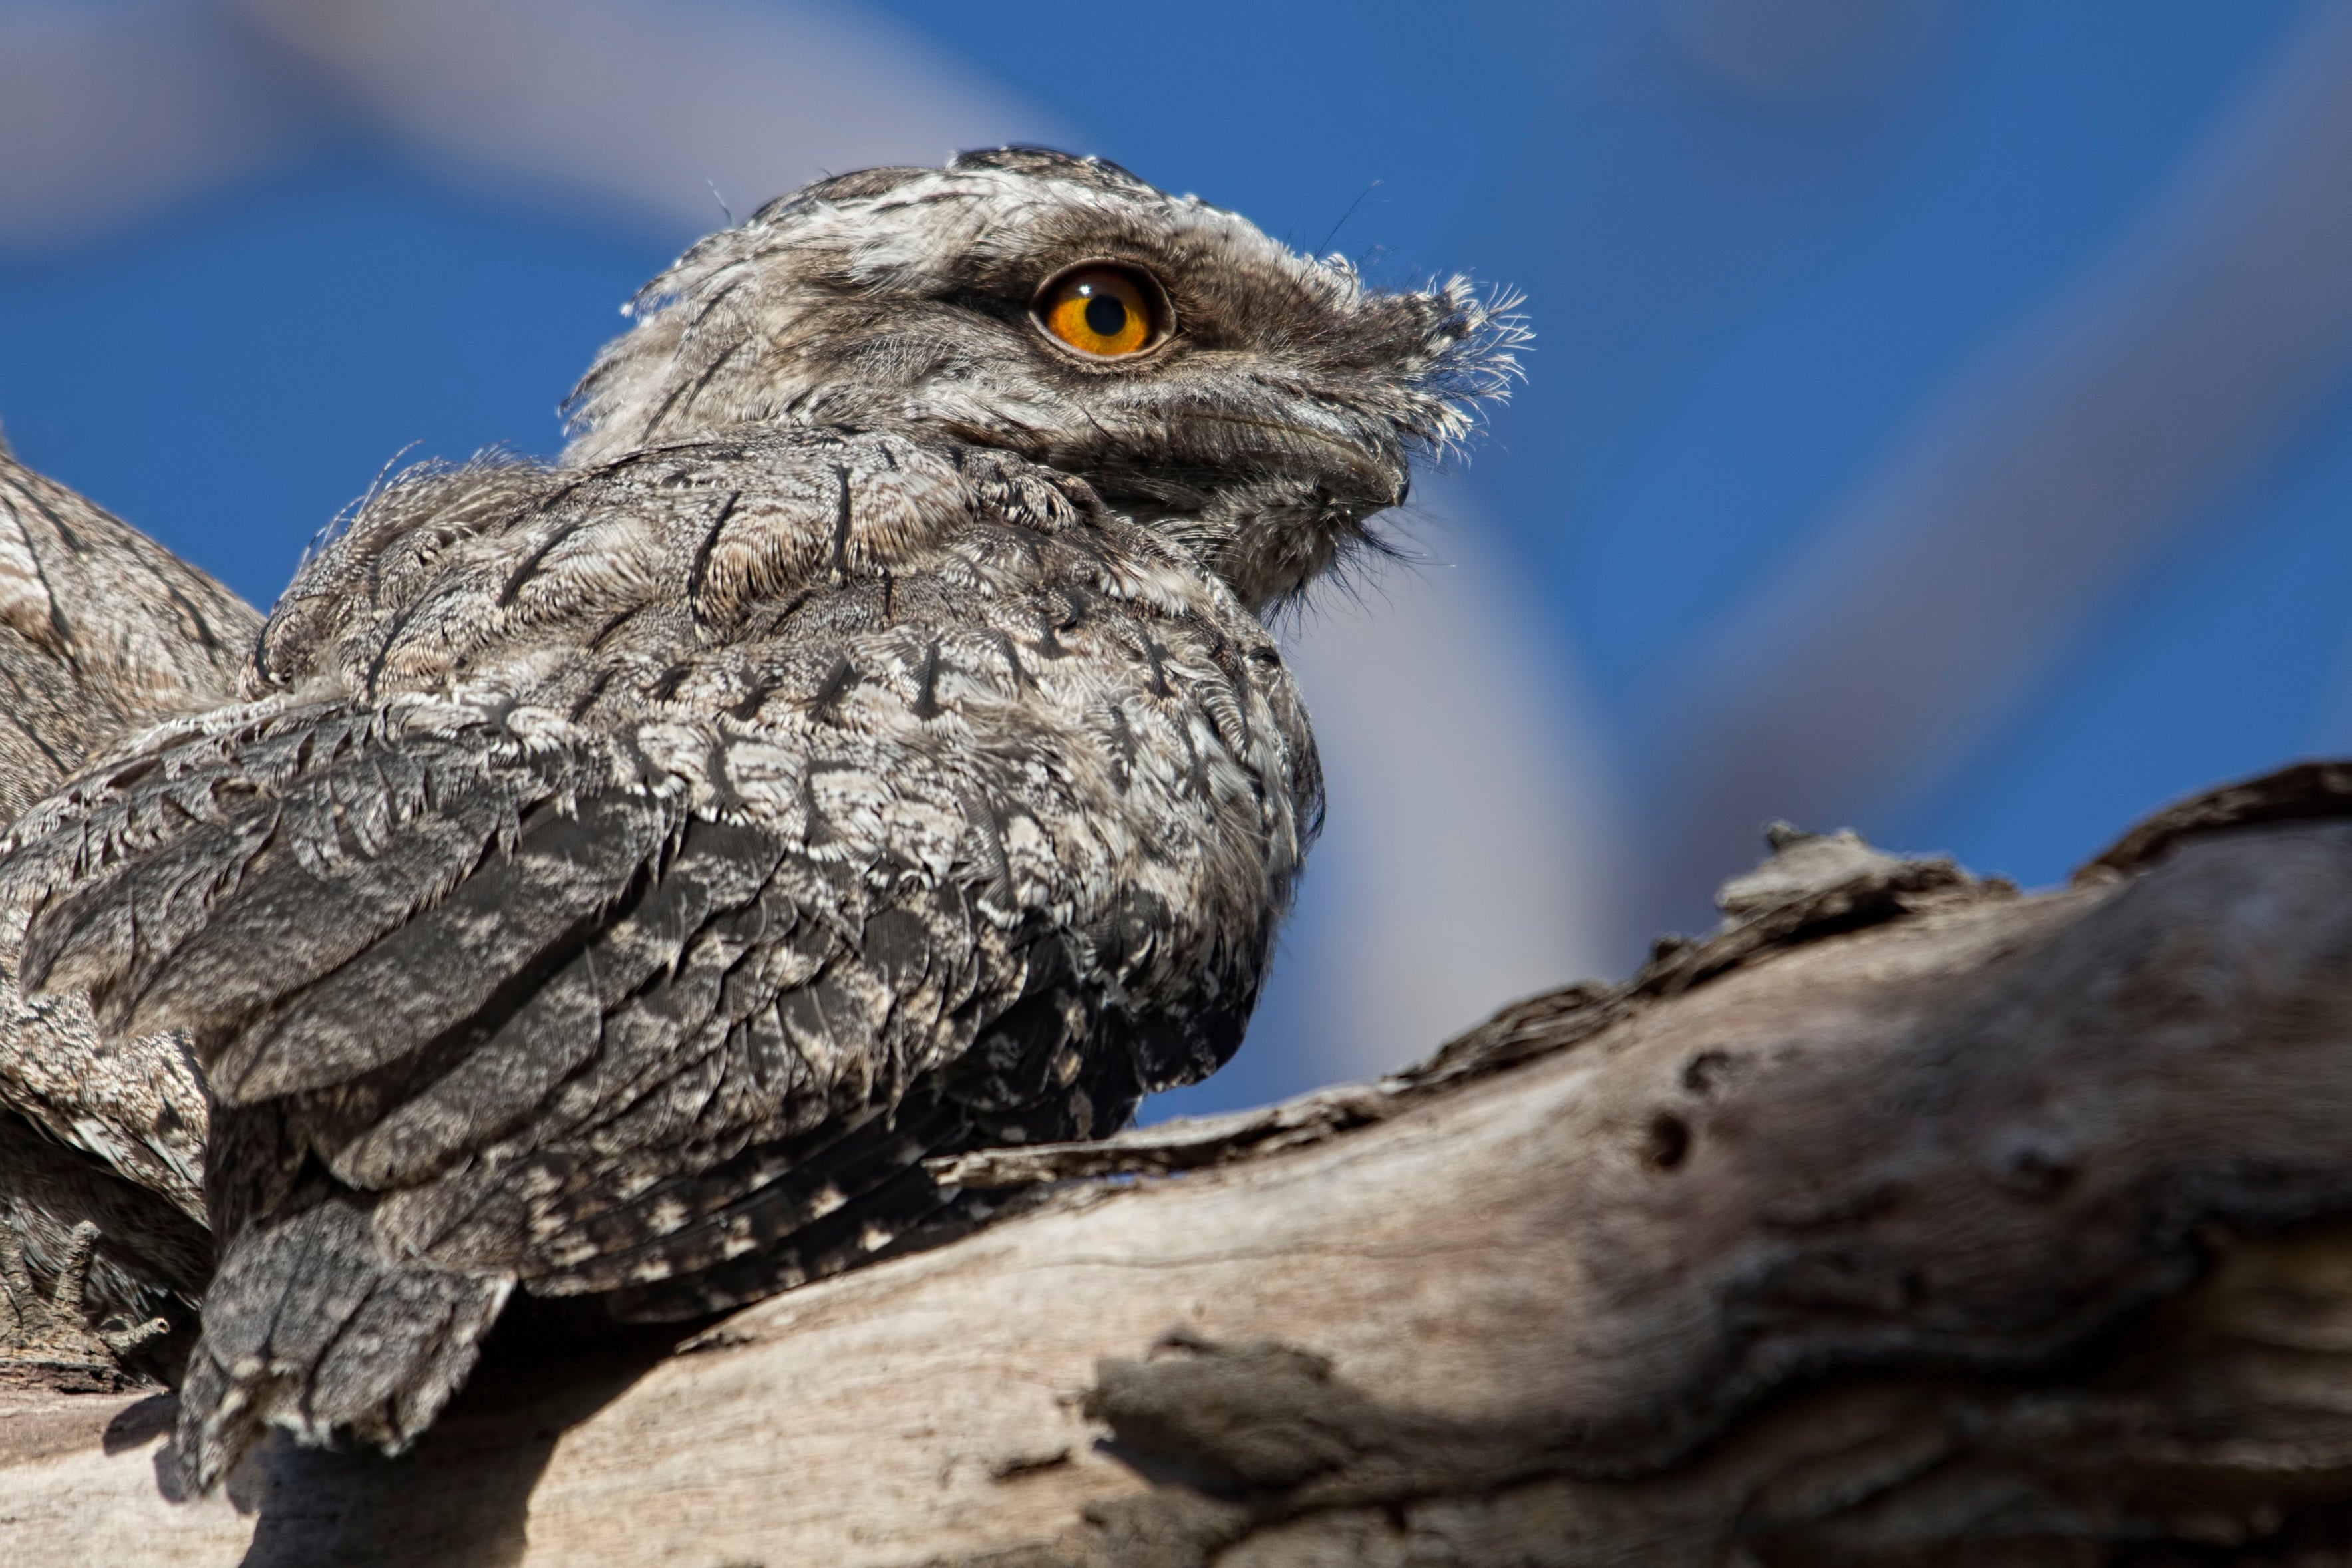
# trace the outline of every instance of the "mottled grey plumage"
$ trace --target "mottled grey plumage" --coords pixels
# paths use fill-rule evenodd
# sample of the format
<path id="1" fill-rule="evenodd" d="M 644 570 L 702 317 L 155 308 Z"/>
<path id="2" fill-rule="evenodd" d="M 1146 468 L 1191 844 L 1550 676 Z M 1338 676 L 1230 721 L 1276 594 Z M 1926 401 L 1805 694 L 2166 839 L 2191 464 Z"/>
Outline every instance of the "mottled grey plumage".
<path id="1" fill-rule="evenodd" d="M 22 920 L 0 918 L 0 1357 L 101 1364 L 128 1346 L 122 1330 L 162 1315 L 189 1328 L 212 1264 L 200 1188 L 205 1110 L 194 1062 L 171 1036 L 103 1041 L 82 996 L 20 997 L 14 977 Z M 261 619 L 211 580 L 69 491 L 22 468 L 0 444 L 0 814 L 5 822 L 58 787 L 89 757 L 155 720 L 215 706 L 234 696 Z M 110 1342 L 92 1331 L 110 1317 L 122 1324 Z M 142 1363 L 184 1343 L 143 1345 Z M 86 1285 L 75 1289 L 76 1258 L 87 1260 Z M 95 1226 L 95 1245 L 76 1242 L 76 1230 Z"/>
<path id="2" fill-rule="evenodd" d="M 1307 716 L 1258 612 L 1297 591 L 1405 491 L 1408 453 L 1462 434 L 1467 398 L 1498 390 L 1513 333 L 1457 282 L 1431 294 L 1372 295 L 1341 265 L 1297 258 L 1239 219 L 1091 161 L 1011 150 L 822 182 L 698 246 L 649 290 L 574 397 L 575 443 L 556 467 L 499 462 L 412 472 L 371 497 L 299 575 L 266 628 L 240 704 L 156 729 L 20 821 L 5 875 L 33 912 L 23 965 L 28 982 L 88 994 L 109 1031 L 186 1030 L 213 1102 L 206 1205 L 225 1248 L 183 1396 L 183 1458 L 209 1486 L 268 1423 L 398 1448 L 434 1418 L 511 1291 L 597 1297 L 621 1319 L 681 1318 L 748 1301 L 968 1222 L 983 1199 L 930 1183 L 924 1155 L 1112 1131 L 1147 1092 L 1202 1077 L 1235 1049 L 1320 806 Z M 1032 308 L 1047 280 L 1092 260 L 1148 273 L 1173 306 L 1173 332 L 1147 353 L 1092 361 L 1047 337 Z"/>

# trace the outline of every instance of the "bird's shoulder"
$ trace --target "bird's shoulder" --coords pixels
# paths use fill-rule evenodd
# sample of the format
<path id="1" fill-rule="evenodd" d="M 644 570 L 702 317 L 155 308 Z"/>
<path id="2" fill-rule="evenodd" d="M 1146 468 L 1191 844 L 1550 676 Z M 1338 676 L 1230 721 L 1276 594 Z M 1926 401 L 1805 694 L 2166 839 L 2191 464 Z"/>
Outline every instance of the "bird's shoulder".
<path id="1" fill-rule="evenodd" d="M 263 689 L 337 677 L 370 696 L 442 685 L 494 658 L 514 661 L 539 652 L 591 648 L 684 654 L 767 640 L 790 612 L 856 586 L 934 579 L 968 595 L 1023 602 L 1089 580 L 1151 613 L 1241 625 L 1229 596 L 1145 531 L 1109 515 L 1083 482 L 1009 452 L 910 432 L 761 426 L 644 449 L 581 469 L 500 460 L 417 467 L 372 496 L 306 565 L 271 615 L 255 665 Z M 895 606 L 909 620 L 950 607 L 920 601 Z"/>
<path id="2" fill-rule="evenodd" d="M 266 631 L 246 702 L 153 731 L 17 823 L 5 874 L 31 904 L 26 978 L 89 992 L 110 1029 L 185 1028 L 230 1118 L 213 1164 L 235 1171 L 222 1218 L 270 1209 L 311 1155 L 345 1188 L 382 1193 L 407 1248 L 614 1284 L 595 1265 L 640 1246 L 638 1279 L 711 1263 L 838 1200 L 828 1156 L 882 1178 L 916 1151 L 993 1137 L 1103 1131 L 1145 1090 L 1209 1071 L 1234 1044 L 1314 816 L 1313 745 L 1270 639 L 1226 592 L 1072 481 L 1016 457 L 868 433 L 703 440 L 578 472 L 500 464 L 410 476 L 373 498 L 306 569 Z M 719 1212 L 756 1191 L 768 1218 L 740 1232 Z"/>
<path id="3" fill-rule="evenodd" d="M 980 820 L 998 905 L 1089 916 L 1114 885 L 1139 886 L 1214 921 L 1239 917 L 1295 866 L 1319 811 L 1319 777 L 1304 708 L 1271 636 L 1221 583 L 1167 540 L 1104 507 L 1083 482 L 1003 450 L 895 432 L 761 427 L 641 451 L 583 471 L 504 464 L 421 473 L 374 498 L 289 589 L 261 639 L 254 684 L 270 704 L 369 717 L 355 744 L 458 752 L 475 762 L 564 756 L 597 787 L 680 790 L 693 814 L 765 826 L 796 847 L 836 859 L 916 862 L 928 880 L 947 876 Z M 1238 886 L 1171 885 L 1206 873 Z"/>

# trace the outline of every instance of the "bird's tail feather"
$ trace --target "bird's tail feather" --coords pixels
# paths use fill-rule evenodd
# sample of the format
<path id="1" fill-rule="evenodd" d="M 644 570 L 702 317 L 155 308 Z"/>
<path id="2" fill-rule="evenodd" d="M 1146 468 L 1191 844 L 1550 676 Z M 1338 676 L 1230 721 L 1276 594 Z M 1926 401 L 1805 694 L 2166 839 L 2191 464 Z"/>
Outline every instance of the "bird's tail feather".
<path id="1" fill-rule="evenodd" d="M 307 1442 L 324 1444 L 340 1435 L 396 1454 L 425 1429 L 467 1375 L 513 1282 L 510 1277 L 449 1272 L 386 1260 L 371 1235 L 369 1200 L 340 1195 L 307 1209 L 259 1222 L 232 1242 L 205 1298 L 203 1334 L 182 1387 L 176 1458 L 184 1482 L 196 1493 L 212 1490 L 271 1425 L 286 1427 Z"/>

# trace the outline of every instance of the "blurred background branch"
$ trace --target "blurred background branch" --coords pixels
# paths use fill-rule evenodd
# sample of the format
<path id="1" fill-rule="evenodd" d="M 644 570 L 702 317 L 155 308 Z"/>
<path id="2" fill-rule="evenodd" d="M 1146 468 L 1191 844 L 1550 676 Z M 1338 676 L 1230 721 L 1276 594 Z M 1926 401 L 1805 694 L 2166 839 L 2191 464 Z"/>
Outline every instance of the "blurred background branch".
<path id="1" fill-rule="evenodd" d="M 1672 673 L 1660 753 L 1675 799 L 1668 887 L 1702 876 L 1748 844 L 1761 804 L 1811 822 L 1883 813 L 1952 774 L 2047 671 L 2099 606 L 2180 531 L 2312 427 L 2352 358 L 2352 11 L 2324 5 L 2282 47 L 2267 76 L 2222 116 L 2143 215 L 2048 304 L 1995 336 L 1858 479 L 1853 490 Z"/>

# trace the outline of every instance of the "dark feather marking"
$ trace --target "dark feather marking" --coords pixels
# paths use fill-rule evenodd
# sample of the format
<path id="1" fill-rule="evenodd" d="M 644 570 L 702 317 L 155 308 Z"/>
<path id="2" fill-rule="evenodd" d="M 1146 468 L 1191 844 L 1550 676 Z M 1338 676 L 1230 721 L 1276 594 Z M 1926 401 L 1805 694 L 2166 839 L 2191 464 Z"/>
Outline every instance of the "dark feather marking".
<path id="1" fill-rule="evenodd" d="M 979 862 L 984 875 L 981 889 L 1009 909 L 1014 901 L 1009 860 L 1003 846 L 1003 819 L 995 802 L 984 796 L 962 800 L 967 822 L 981 838 L 982 852 Z"/>
<path id="2" fill-rule="evenodd" d="M 69 757 L 49 745 L 41 733 L 40 728 L 26 723 L 15 716 L 26 707 L 24 686 L 12 672 L 6 672 L 11 686 L 15 688 L 18 699 L 10 714 L 0 716 L 18 736 L 35 747 L 60 779 L 71 774 L 75 763 L 81 759 L 79 754 Z"/>
<path id="3" fill-rule="evenodd" d="M 1114 761 L 1112 778 L 1117 789 L 1123 794 L 1129 789 L 1138 753 L 1138 741 L 1122 708 L 1114 698 L 1108 708 Z"/>
<path id="4" fill-rule="evenodd" d="M 686 599 L 699 618 L 705 602 L 704 591 L 708 570 L 716 548 L 723 534 L 726 522 L 730 518 L 740 497 L 740 491 L 730 491 L 720 504 L 698 542 L 689 568 Z"/>
<path id="5" fill-rule="evenodd" d="M 756 718 L 764 706 L 769 696 L 775 691 L 777 683 L 772 680 L 755 679 L 750 683 L 743 697 L 725 710 L 730 716 L 747 723 Z"/>
<path id="6" fill-rule="evenodd" d="M 834 706 L 857 679 L 857 673 L 848 658 L 845 655 L 838 658 L 809 702 L 809 709 L 814 714 L 822 715 Z"/>
<path id="7" fill-rule="evenodd" d="M 740 277 L 730 280 L 713 293 L 712 297 L 697 310 L 693 319 L 695 324 L 698 326 L 706 322 L 720 305 L 739 291 L 744 285 L 747 277 Z"/>
<path id="8" fill-rule="evenodd" d="M 570 706 L 567 716 L 570 721 L 576 724 L 581 722 L 589 710 L 604 694 L 621 672 L 621 666 L 608 665 L 596 673 L 583 695 Z"/>
<path id="9" fill-rule="evenodd" d="M 33 562 L 34 573 L 41 584 L 54 642 L 49 651 L 79 676 L 83 673 L 77 642 L 63 611 L 61 598 L 48 580 L 47 571 L 37 556 Z M 36 491 L 18 486 L 18 495 L 48 523 L 65 549 L 78 556 L 88 554 L 77 533 L 60 514 Z"/>
<path id="10" fill-rule="evenodd" d="M 812 766 L 803 777 L 799 795 L 804 821 L 803 841 L 808 848 L 819 848 L 836 841 L 838 836 L 824 815 L 814 793 L 814 779 L 818 773 L 827 769 Z"/>
<path id="11" fill-rule="evenodd" d="M 648 608 L 646 603 L 628 605 L 611 617 L 598 628 L 589 640 L 586 652 L 591 653 L 600 652 L 613 635 Z"/>
<path id="12" fill-rule="evenodd" d="M 672 411 L 682 400 L 690 402 L 715 379 L 719 370 L 756 340 L 748 337 L 730 344 L 719 355 L 692 381 L 677 384 L 662 400 L 646 424 L 648 432 L 658 432 Z"/>
<path id="13" fill-rule="evenodd" d="M 830 547 L 832 576 L 837 585 L 846 580 L 847 571 L 846 549 L 852 526 L 853 499 L 849 468 L 842 465 L 835 465 L 833 469 L 837 484 L 836 517 Z"/>
<path id="14" fill-rule="evenodd" d="M 1196 799 L 1207 800 L 1210 790 L 1205 760 L 1192 739 L 1188 727 L 1180 725 L 1174 727 L 1174 737 L 1182 749 L 1185 758 L 1185 776 Z"/>
<path id="15" fill-rule="evenodd" d="M 183 613 L 185 622 L 193 627 L 199 643 L 208 652 L 217 652 L 223 648 L 208 619 L 178 586 L 167 582 L 163 589 L 171 601 Z"/>
<path id="16" fill-rule="evenodd" d="M 561 544 L 599 520 L 593 513 L 573 519 L 558 528 L 520 564 L 508 576 L 495 601 L 500 609 L 510 608 L 516 601 L 521 588 L 537 572 L 548 555 Z"/>
<path id="17" fill-rule="evenodd" d="M 741 636 L 746 643 L 763 641 L 775 637 L 784 622 L 810 601 L 814 590 L 803 588 L 780 603 L 772 602 L 764 604 L 755 617 L 742 628 Z"/>
<path id="18" fill-rule="evenodd" d="M 918 689 L 911 711 L 918 719 L 927 720 L 936 717 L 941 710 L 936 700 L 936 688 L 940 662 L 940 647 L 935 640 L 927 645 L 923 661 L 918 674 Z"/>

